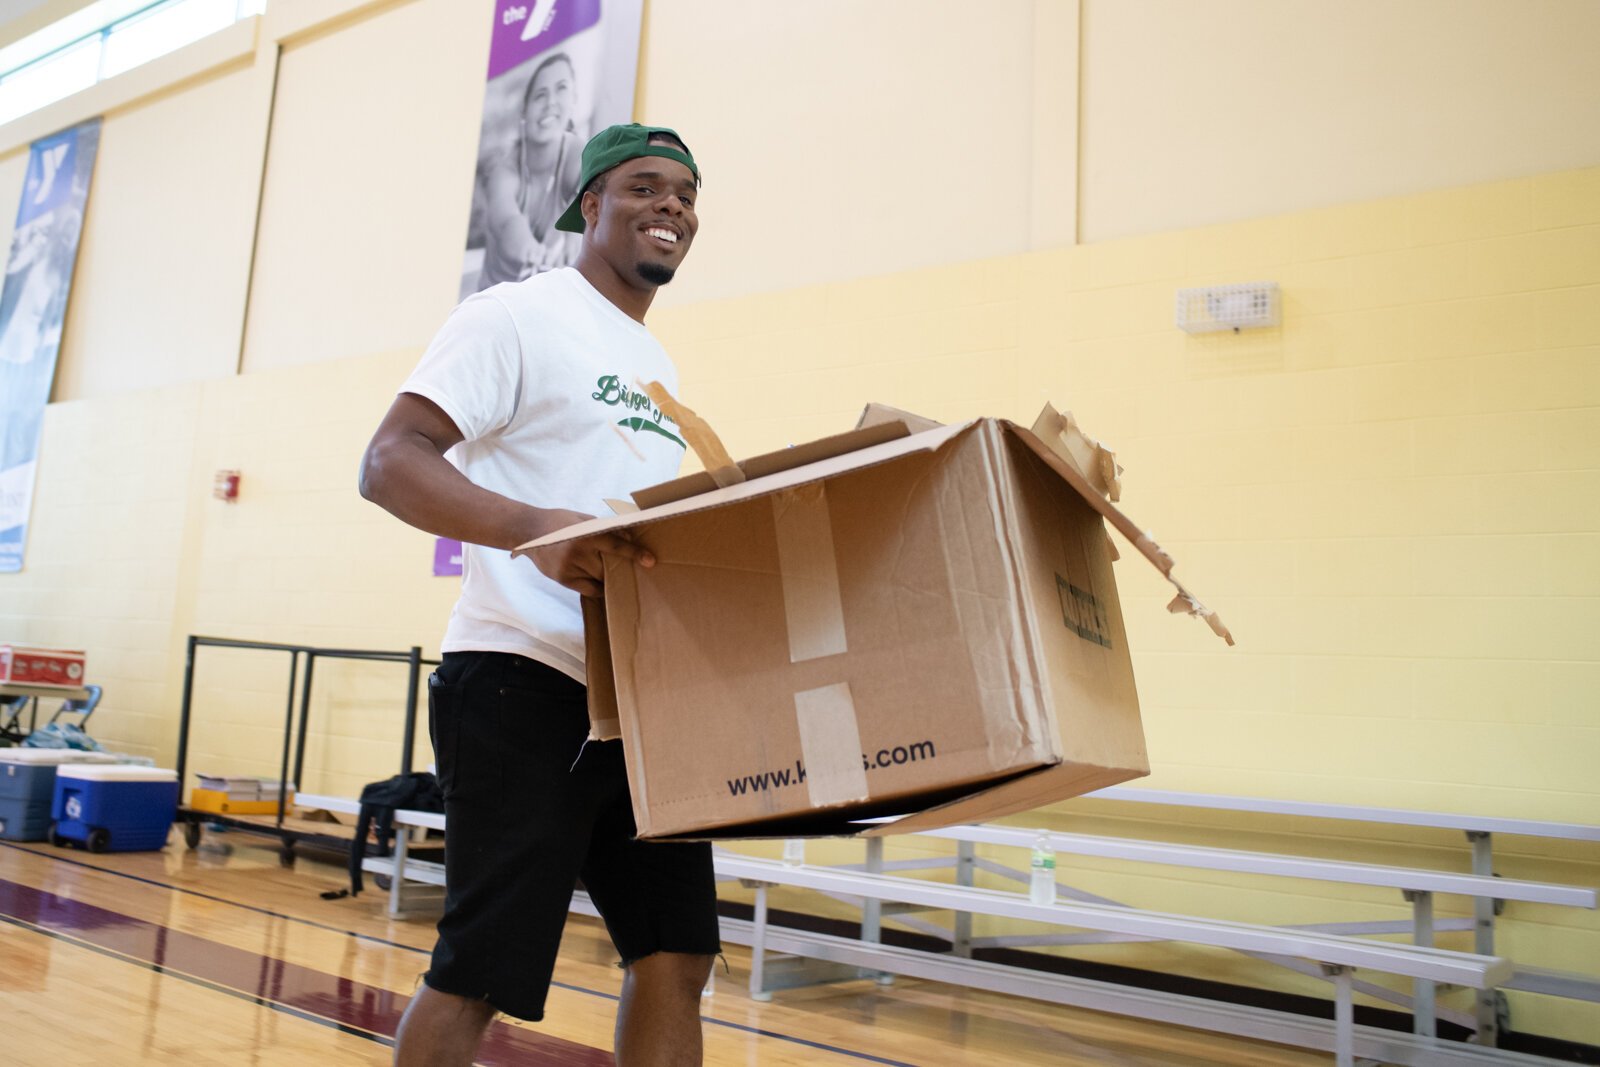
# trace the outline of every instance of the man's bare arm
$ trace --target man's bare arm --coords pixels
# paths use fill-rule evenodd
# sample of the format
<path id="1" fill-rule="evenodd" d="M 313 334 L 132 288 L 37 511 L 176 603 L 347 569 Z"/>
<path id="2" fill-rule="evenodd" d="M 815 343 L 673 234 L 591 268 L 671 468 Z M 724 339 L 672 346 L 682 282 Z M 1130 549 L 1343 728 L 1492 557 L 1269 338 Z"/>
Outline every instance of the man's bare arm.
<path id="1" fill-rule="evenodd" d="M 454 422 L 435 403 L 415 394 L 401 393 L 380 424 L 362 459 L 360 494 L 414 527 L 441 536 L 506 550 L 591 517 L 575 511 L 534 507 L 475 485 L 443 457 L 445 452 L 464 438 Z M 539 567 L 552 579 L 584 595 L 600 596 L 603 573 L 601 554 L 618 554 L 650 567 L 655 561 L 647 552 L 620 536 L 605 535 L 559 550 Z"/>

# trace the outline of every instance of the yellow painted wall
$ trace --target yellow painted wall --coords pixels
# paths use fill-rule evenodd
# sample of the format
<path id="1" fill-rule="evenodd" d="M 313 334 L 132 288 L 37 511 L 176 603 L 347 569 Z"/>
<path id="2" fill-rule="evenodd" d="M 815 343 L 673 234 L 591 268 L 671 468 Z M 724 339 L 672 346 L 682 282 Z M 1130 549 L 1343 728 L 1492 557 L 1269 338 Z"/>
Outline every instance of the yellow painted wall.
<path id="1" fill-rule="evenodd" d="M 373 17 L 289 42 L 282 53 L 243 366 L 245 372 L 424 344 L 456 300 L 472 189 L 490 24 L 488 18 L 462 18 L 462 0 L 414 0 Z M 441 64 L 440 54 L 461 60 Z"/>
<path id="2" fill-rule="evenodd" d="M 984 10 L 983 47 L 972 47 L 970 5 L 953 0 L 905 0 L 861 6 L 846 0 L 755 8 L 739 0 L 697 1 L 691 8 L 652 3 L 645 18 L 638 119 L 678 127 L 704 162 L 708 193 L 696 256 L 700 271 L 662 295 L 661 306 L 962 260 L 1073 241 L 1076 228 L 1077 3 L 1046 0 L 1007 3 Z M 480 119 L 489 19 L 463 18 L 461 0 L 368 5 L 377 15 L 292 37 L 283 49 L 243 365 L 246 372 L 425 342 L 456 296 Z M 716 55 L 722 68 L 714 78 L 685 55 Z"/>
<path id="3" fill-rule="evenodd" d="M 24 642 L 88 650 L 90 680 L 103 686 L 107 696 L 90 729 L 112 749 L 157 757 L 169 766 L 176 723 L 175 659 L 181 669 L 181 621 L 186 614 L 185 549 L 191 544 L 192 514 L 206 489 L 191 478 L 202 415 L 197 386 L 177 386 L 93 400 L 56 403 L 47 408 L 25 569 L 6 578 L 0 599 L 7 632 Z"/>
<path id="4" fill-rule="evenodd" d="M 1150 786 L 1594 822 L 1600 734 L 1590 710 L 1600 677 L 1600 209 L 1600 141 L 1558 79 L 1583 49 L 1581 33 L 1563 34 L 1512 94 L 1519 111 L 1566 113 L 1575 168 L 1520 143 L 1423 175 L 1417 194 L 1374 200 L 1369 175 L 1412 173 L 1403 155 L 1350 157 L 1285 203 L 1271 199 L 1289 181 L 1223 145 L 1203 161 L 1242 183 L 1185 201 L 1197 159 L 1175 151 L 1153 168 L 1157 129 L 1109 142 L 1105 123 L 1139 118 L 1126 92 L 1106 94 L 1106 64 L 1126 63 L 1165 85 L 1103 0 L 1084 0 L 1083 137 L 1078 138 L 1077 4 L 1002 4 L 982 35 L 956 6 L 817 7 L 830 23 L 724 4 L 711 49 L 682 5 L 656 0 L 648 6 L 640 117 L 679 124 L 707 165 L 702 236 L 681 281 L 665 291 L 651 322 L 681 365 L 684 396 L 744 455 L 842 429 L 874 398 L 947 420 L 994 414 L 1030 421 L 1046 398 L 1072 409 L 1126 464 L 1125 507 L 1177 556 L 1180 575 L 1224 616 L 1241 642 L 1226 650 L 1198 622 L 1165 614 L 1166 586 L 1132 555 L 1119 569 L 1154 769 Z M 0 577 L 0 624 L 8 638 L 85 647 L 106 695 L 94 732 L 110 746 L 171 761 L 187 634 L 436 652 L 455 583 L 428 576 L 432 540 L 358 500 L 354 470 L 370 431 L 453 297 L 471 168 L 485 23 L 462 19 L 455 1 L 278 0 L 256 30 L 171 60 L 186 80 L 176 92 L 140 95 L 110 116 L 42 460 L 25 572 Z M 1148 907 L 1282 922 L 1406 917 L 1388 893 L 1074 863 L 1084 888 Z M 304 788 L 347 795 L 395 769 L 405 685 L 394 665 L 319 665 Z M 1464 868 L 1454 835 L 1318 829 L 1263 818 L 1121 816 L 1079 803 L 1031 817 L 1064 828 Z M 275 773 L 287 679 L 286 656 L 206 650 L 199 659 L 192 769 Z M 1263 279 L 1283 285 L 1284 324 L 1270 331 L 1193 339 L 1171 325 L 1176 288 Z M 1592 971 L 1600 946 L 1595 917 L 1512 905 L 1500 944 L 1532 965 Z M 1392 83 L 1351 76 L 1342 95 L 1251 146 L 1292 156 L 1305 129 L 1344 128 L 1348 98 L 1385 131 Z M 1500 844 L 1503 875 L 1600 884 L 1594 851 L 1522 840 Z M 1160 946 L 1082 950 L 1091 957 L 1257 983 L 1277 981 L 1243 960 Z M 222 277 L 250 261 L 253 228 L 237 225 L 255 195 L 236 160 L 266 150 L 265 95 L 277 84 L 248 322 Z M 1594 1013 L 1519 995 L 1513 1026 L 1600 1044 Z M 865 134 L 891 119 L 939 147 L 918 170 Z M 1440 38 L 1462 98 L 1477 91 L 1471 28 Z M 16 201 L 26 149 L 0 128 L 0 205 Z M 1201 28 L 1197 8 L 1177 4 L 1146 24 L 1146 41 Z M 757 57 L 771 74 L 730 95 L 706 57 L 742 71 Z M 1244 31 L 1213 43 L 1213 73 L 1260 49 Z M 833 36 L 854 63 L 822 82 L 808 60 Z M 245 472 L 239 504 L 209 498 L 214 470 Z M 1536 174 L 1469 185 L 1485 157 Z M 801 180 L 822 145 L 854 167 Z M 1198 219 L 1235 210 L 1225 191 L 1255 217 L 1197 230 Z M 1539 25 L 1583 29 L 1571 7 L 1548 6 Z M 1080 221 L 1086 233 L 1161 232 L 1072 246 Z M 186 188 L 191 171 L 217 175 L 215 188 Z M 1282 41 L 1317 56 L 1316 34 Z M 165 145 L 184 163 L 161 175 Z"/>
<path id="5" fill-rule="evenodd" d="M 1600 147 L 1600 99 L 1587 43 L 1600 39 L 1600 7 L 1586 0 L 1412 0 L 1398 4 L 1375 0 L 1205 0 L 1083 0 L 1082 151 L 1082 240 L 1096 241 L 1593 165 Z"/>
<path id="6" fill-rule="evenodd" d="M 1058 72 L 1075 73 L 1076 18 L 1057 17 L 1059 8 L 1074 12 L 1077 0 L 974 5 L 957 0 L 890 0 L 865 5 L 845 0 L 753 6 L 740 0 L 714 0 L 693 5 L 694 17 L 672 17 L 689 8 L 650 4 L 644 58 L 647 81 L 638 118 L 680 129 L 702 162 L 706 180 L 696 254 L 705 254 L 702 272 L 662 300 L 687 302 L 1019 251 L 1030 247 L 1036 155 L 1047 155 L 1076 117 L 1076 79 L 1063 87 Z M 1073 150 L 1058 150 L 1052 181 L 1067 180 L 1069 204 Z M 682 58 L 715 55 L 718 74 Z M 1072 240 L 1072 231 L 1057 224 L 1051 242 Z M 1033 130 L 1052 140 L 1036 149 Z M 1058 205 L 1059 185 L 1045 192 Z"/>
<path id="7" fill-rule="evenodd" d="M 396 353 L 251 374 L 207 387 L 208 416 L 215 428 L 200 445 L 204 469 L 241 469 L 241 499 L 235 506 L 208 499 L 203 538 L 194 556 L 195 594 L 190 632 L 329 647 L 402 651 L 419 644 L 433 657 L 458 586 L 456 580 L 431 578 L 433 538 L 394 521 L 353 491 L 358 460 L 397 383 L 416 360 L 416 349 Z M 322 661 L 316 668 L 305 790 L 355 796 L 363 784 L 397 772 L 406 690 L 406 670 L 399 665 Z M 204 763 L 260 775 L 263 752 L 277 770 L 289 670 L 287 654 L 204 649 L 199 660 L 192 766 Z M 417 767 L 430 763 L 425 714 L 421 719 Z"/>
<path id="8" fill-rule="evenodd" d="M 247 243 L 254 226 L 259 169 L 251 150 L 260 133 L 249 120 L 255 73 L 246 62 L 177 92 L 157 96 L 106 117 L 75 275 L 69 322 L 64 334 L 53 398 L 70 400 L 232 375 L 237 369 L 239 336 L 249 264 Z M 14 156 L 25 164 L 26 152 Z"/>

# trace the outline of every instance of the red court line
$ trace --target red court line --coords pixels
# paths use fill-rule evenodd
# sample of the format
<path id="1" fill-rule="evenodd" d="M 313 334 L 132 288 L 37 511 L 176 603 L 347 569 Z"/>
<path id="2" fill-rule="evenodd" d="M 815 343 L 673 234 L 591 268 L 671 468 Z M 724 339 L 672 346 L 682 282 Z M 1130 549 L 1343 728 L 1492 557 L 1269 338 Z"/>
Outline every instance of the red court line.
<path id="1" fill-rule="evenodd" d="M 45 891 L 0 879 L 0 913 L 28 926 L 121 956 L 179 978 L 187 977 L 248 999 L 286 1008 L 303 1017 L 389 1044 L 410 997 L 402 994 L 202 938 Z M 492 1067 L 613 1067 L 611 1052 L 496 1021 L 481 1046 L 477 1062 Z"/>

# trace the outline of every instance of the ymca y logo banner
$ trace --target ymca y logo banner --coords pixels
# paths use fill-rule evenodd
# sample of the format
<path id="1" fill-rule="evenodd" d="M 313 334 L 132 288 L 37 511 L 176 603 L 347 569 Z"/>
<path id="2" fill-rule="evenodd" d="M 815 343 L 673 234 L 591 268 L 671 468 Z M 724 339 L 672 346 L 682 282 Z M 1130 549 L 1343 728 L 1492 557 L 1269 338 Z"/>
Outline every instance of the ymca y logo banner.
<path id="1" fill-rule="evenodd" d="M 0 294 L 0 572 L 18 572 L 22 567 L 43 416 L 51 390 L 88 193 L 100 134 L 99 118 L 33 143 Z"/>

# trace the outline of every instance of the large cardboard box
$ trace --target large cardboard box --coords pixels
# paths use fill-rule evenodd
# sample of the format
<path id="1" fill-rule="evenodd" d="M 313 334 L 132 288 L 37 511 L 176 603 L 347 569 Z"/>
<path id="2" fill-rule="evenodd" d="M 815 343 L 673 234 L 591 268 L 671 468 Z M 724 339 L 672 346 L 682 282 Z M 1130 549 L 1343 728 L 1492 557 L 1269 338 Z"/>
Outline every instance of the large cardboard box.
<path id="1" fill-rule="evenodd" d="M 604 604 L 586 601 L 591 712 L 596 736 L 622 738 L 640 837 L 698 838 L 901 832 L 1015 813 L 1149 773 L 1106 519 L 1170 577 L 1171 560 L 1106 499 L 1104 480 L 1072 455 L 1069 424 L 1048 407 L 1039 433 L 992 418 L 912 433 L 898 420 L 689 478 L 637 494 L 638 512 L 591 520 L 519 548 L 531 553 L 603 532 L 625 531 L 656 556 L 652 568 L 607 555 Z"/>

